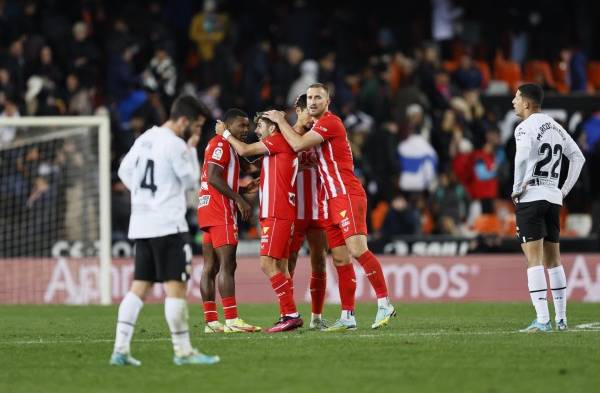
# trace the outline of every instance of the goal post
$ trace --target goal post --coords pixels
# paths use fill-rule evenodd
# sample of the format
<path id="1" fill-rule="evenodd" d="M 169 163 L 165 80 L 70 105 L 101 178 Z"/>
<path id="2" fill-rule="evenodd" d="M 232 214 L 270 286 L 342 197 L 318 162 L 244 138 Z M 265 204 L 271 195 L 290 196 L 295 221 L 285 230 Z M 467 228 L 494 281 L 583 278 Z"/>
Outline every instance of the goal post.
<path id="1" fill-rule="evenodd" d="M 0 141 L 0 223 L 4 228 L 0 228 L 0 271 L 4 276 L 4 288 L 0 288 L 0 299 L 11 303 L 36 302 L 33 297 L 11 298 L 9 291 L 40 291 L 35 288 L 27 288 L 28 282 L 22 277 L 32 277 L 39 273 L 34 271 L 27 275 L 18 270 L 22 266 L 34 270 L 36 261 L 49 258 L 47 244 L 57 237 L 67 231 L 93 237 L 89 239 L 95 243 L 98 270 L 96 286 L 100 297 L 94 301 L 103 304 L 111 304 L 111 153 L 110 122 L 108 116 L 66 116 L 62 117 L 0 117 L 0 131 L 9 128 L 16 137 L 10 141 Z M 45 166 L 40 165 L 37 171 L 50 173 L 57 170 L 53 168 L 59 156 L 64 160 L 74 159 L 68 156 L 85 157 L 86 166 L 72 172 L 67 179 L 60 178 L 61 174 L 57 175 L 61 184 L 54 196 L 60 206 L 54 213 L 46 211 L 42 208 L 30 214 L 28 219 L 34 220 L 36 227 L 47 225 L 42 231 L 28 227 L 21 222 L 20 210 L 14 206 L 30 206 L 42 198 L 47 187 L 42 176 L 33 180 L 20 172 L 28 170 L 24 162 L 29 158 L 43 157 L 45 153 L 47 161 Z M 87 193 L 71 192 L 70 197 L 65 199 L 65 182 L 88 184 Z M 27 236 L 32 237 L 45 246 L 25 245 Z M 70 214 L 69 220 L 76 224 L 67 229 L 64 224 L 65 216 Z M 78 209 L 69 209 L 66 203 L 77 204 Z M 64 149 L 65 141 L 71 141 L 69 149 Z M 84 204 L 87 211 L 83 212 L 79 204 Z M 1 194 L 7 191 L 13 192 L 10 196 Z M 87 225 L 77 228 L 77 222 Z M 90 233 L 83 233 L 88 228 Z M 83 150 L 78 151 L 82 144 Z M 90 220 L 93 214 L 96 218 Z"/>

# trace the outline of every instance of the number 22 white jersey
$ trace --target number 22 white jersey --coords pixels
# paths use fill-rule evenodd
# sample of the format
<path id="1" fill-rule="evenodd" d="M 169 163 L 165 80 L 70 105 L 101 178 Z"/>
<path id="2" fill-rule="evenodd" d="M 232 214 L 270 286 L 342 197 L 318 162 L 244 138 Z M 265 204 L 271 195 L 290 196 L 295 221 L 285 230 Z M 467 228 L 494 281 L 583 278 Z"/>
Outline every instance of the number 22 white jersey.
<path id="1" fill-rule="evenodd" d="M 577 179 L 581 168 L 575 161 L 583 163 L 584 159 L 580 149 L 565 129 L 548 115 L 541 113 L 534 113 L 517 126 L 515 132 L 516 146 L 514 190 L 520 189 L 521 186 L 526 185 L 525 190 L 519 198 L 519 202 L 529 202 L 539 200 L 545 200 L 555 204 L 562 205 L 563 197 L 570 189 Z M 558 188 L 563 154 L 569 158 L 572 167 L 579 167 L 573 174 L 570 168 L 568 177 L 563 187 L 568 189 L 562 191 Z"/>
<path id="2" fill-rule="evenodd" d="M 134 144 L 122 161 L 118 171 L 119 177 L 131 192 L 131 214 L 128 237 L 132 239 L 151 238 L 165 236 L 171 234 L 188 231 L 188 226 L 185 219 L 186 207 L 185 189 L 197 187 L 199 176 L 199 166 L 197 156 L 194 150 L 188 147 L 186 143 L 171 130 L 163 127 L 153 127 L 137 138 Z"/>

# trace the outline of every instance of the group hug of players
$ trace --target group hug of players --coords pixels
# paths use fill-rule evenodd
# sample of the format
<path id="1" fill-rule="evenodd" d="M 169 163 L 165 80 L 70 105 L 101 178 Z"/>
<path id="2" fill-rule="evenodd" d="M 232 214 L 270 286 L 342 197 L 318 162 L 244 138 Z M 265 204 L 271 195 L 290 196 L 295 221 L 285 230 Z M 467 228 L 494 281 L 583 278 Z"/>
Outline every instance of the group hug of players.
<path id="1" fill-rule="evenodd" d="M 227 111 L 216 127 L 216 136 L 208 142 L 202 167 L 198 209 L 198 223 L 203 232 L 204 267 L 201 283 L 206 333 L 256 332 L 261 330 L 238 317 L 235 293 L 236 250 L 238 239 L 237 211 L 245 221 L 251 214 L 251 208 L 243 195 L 258 191 L 260 195 L 259 217 L 260 223 L 260 267 L 269 280 L 279 302 L 280 318 L 267 332 L 273 333 L 293 330 L 303 326 L 303 321 L 296 308 L 292 280 L 299 251 L 306 237 L 309 245 L 312 272 L 310 282 L 312 310 L 309 329 L 328 331 L 356 330 L 354 311 L 356 279 L 351 257 L 358 259 L 378 298 L 378 311 L 371 328 L 376 329 L 388 324 L 395 311 L 388 298 L 387 286 L 379 261 L 369 250 L 367 244 L 366 208 L 367 202 L 365 191 L 354 173 L 353 158 L 342 121 L 328 110 L 329 94 L 327 87 L 321 84 L 313 84 L 297 100 L 295 106 L 297 121 L 292 127 L 282 112 L 271 110 L 258 113 L 254 119 L 259 142 L 247 144 L 242 141 L 249 131 L 250 123 L 247 113 L 234 109 Z M 342 312 L 340 318 L 330 326 L 322 317 L 326 286 L 325 260 L 329 248 L 338 276 Z M 244 188 L 239 185 L 240 164 L 239 157 L 262 157 L 259 184 L 252 182 Z M 225 324 L 220 323 L 215 298 L 217 286 L 221 297 Z"/>

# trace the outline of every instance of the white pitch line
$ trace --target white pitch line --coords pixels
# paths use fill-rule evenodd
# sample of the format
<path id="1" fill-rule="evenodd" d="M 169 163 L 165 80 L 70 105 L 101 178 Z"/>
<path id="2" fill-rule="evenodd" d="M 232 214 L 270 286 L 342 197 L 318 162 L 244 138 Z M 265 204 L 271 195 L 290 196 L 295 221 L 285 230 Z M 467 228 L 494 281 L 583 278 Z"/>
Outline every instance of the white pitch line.
<path id="1" fill-rule="evenodd" d="M 241 334 L 233 336 L 224 336 L 223 341 L 240 340 L 248 340 L 256 338 L 260 340 L 269 339 L 301 339 L 307 337 L 316 338 L 341 339 L 370 338 L 384 338 L 395 337 L 399 338 L 416 337 L 433 337 L 456 336 L 479 336 L 502 335 L 525 334 L 515 330 L 508 331 L 449 331 L 427 332 L 397 332 L 393 333 L 387 332 L 358 334 L 348 333 L 323 333 L 319 335 L 319 333 L 298 334 L 294 333 L 279 335 L 270 335 L 257 333 L 253 334 Z M 0 345 L 15 345 L 19 346 L 32 345 L 80 344 L 87 344 L 110 343 L 114 342 L 114 338 L 107 338 L 103 339 L 92 339 L 86 340 L 82 339 L 64 340 L 43 340 L 45 339 L 22 341 L 0 341 Z M 575 333 L 598 333 L 600 330 L 584 329 L 571 329 L 564 332 L 551 332 L 556 334 Z M 162 338 L 134 339 L 132 343 L 157 342 L 170 341 L 170 338 Z M 213 334 L 211 338 L 217 338 Z"/>

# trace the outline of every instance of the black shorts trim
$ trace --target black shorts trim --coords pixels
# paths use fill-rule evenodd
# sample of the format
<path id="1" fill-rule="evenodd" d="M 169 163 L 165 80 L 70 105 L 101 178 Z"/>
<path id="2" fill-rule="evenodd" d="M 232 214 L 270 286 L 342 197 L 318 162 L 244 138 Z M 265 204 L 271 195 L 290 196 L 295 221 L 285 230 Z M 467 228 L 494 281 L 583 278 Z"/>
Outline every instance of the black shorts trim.
<path id="1" fill-rule="evenodd" d="M 517 204 L 515 212 L 517 228 L 517 236 L 522 243 L 543 239 L 550 242 L 559 243 L 560 227 L 560 205 L 554 204 L 544 200 L 539 200 L 530 202 L 521 202 Z"/>
<path id="2" fill-rule="evenodd" d="M 187 232 L 167 235 L 162 237 L 135 240 L 135 261 L 134 280 L 154 282 L 175 281 L 186 282 L 190 277 L 192 269 L 192 252 L 188 239 L 189 237 Z"/>

